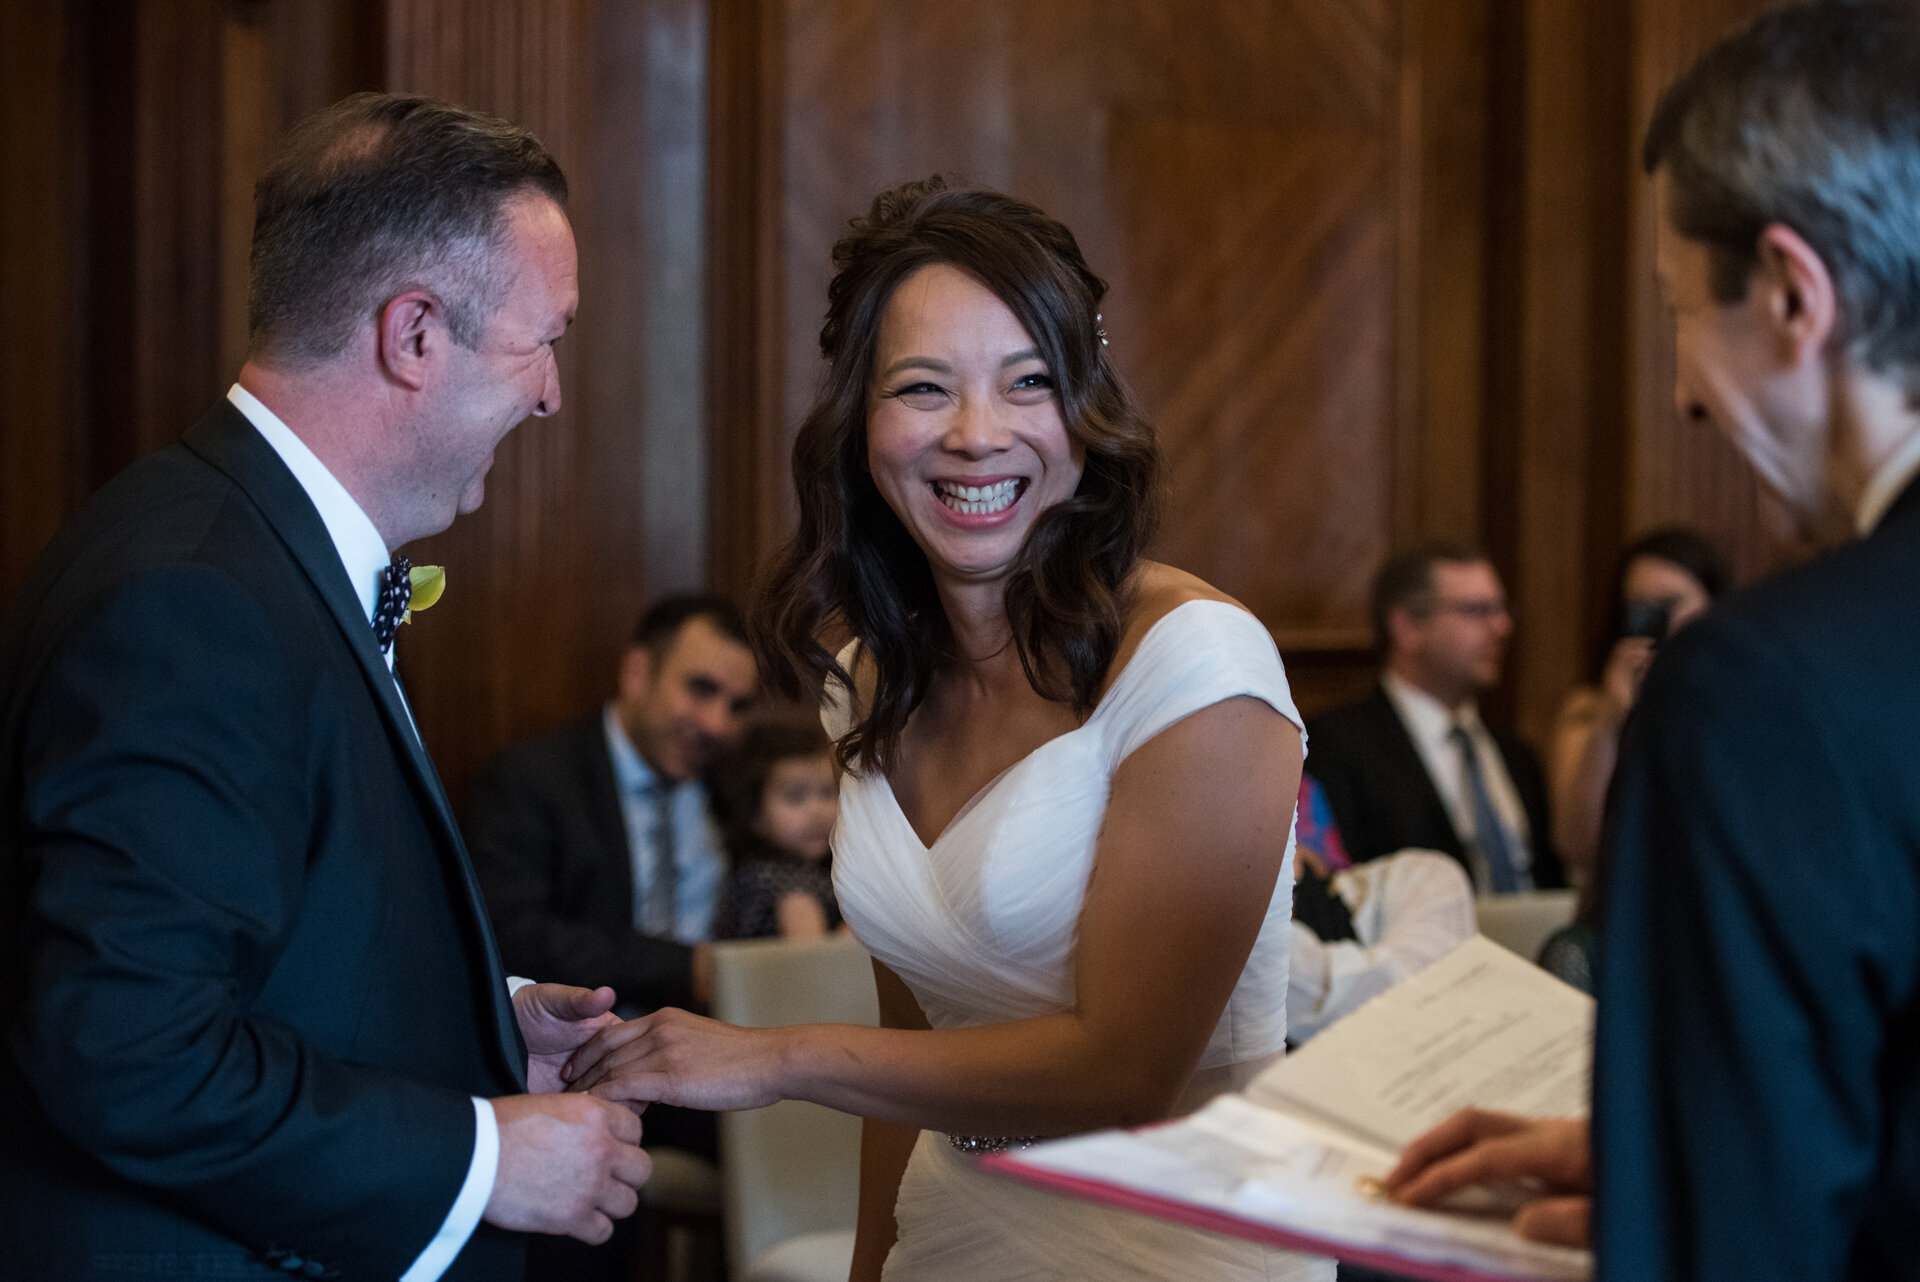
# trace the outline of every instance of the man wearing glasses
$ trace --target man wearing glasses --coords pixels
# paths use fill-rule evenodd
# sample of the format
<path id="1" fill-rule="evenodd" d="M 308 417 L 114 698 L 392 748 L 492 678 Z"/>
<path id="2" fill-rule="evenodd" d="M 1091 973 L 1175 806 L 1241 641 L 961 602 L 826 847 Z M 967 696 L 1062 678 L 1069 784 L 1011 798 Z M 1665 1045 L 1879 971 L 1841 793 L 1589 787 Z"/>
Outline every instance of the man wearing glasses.
<path id="1" fill-rule="evenodd" d="M 1361 861 L 1413 846 L 1443 851 L 1462 862 L 1480 894 L 1520 892 L 1564 885 L 1559 862 L 1550 847 L 1547 790 L 1538 756 L 1512 732 L 1482 720 L 1476 697 L 1498 683 L 1512 624 L 1498 574 L 1483 554 L 1466 546 L 1436 541 L 1418 545 L 1388 560 L 1374 580 L 1371 615 L 1384 666 L 1380 685 L 1366 698 L 1309 721 L 1309 773 L 1322 785 L 1350 855 Z"/>

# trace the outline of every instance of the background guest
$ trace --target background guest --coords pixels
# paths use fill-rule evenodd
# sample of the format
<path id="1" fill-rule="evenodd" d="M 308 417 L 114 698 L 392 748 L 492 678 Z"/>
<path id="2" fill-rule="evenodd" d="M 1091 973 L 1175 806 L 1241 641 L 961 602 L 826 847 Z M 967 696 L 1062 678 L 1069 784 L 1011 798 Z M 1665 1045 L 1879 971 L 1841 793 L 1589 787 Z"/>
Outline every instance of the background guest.
<path id="1" fill-rule="evenodd" d="M 1374 579 L 1372 611 L 1377 643 L 1385 656 L 1380 684 L 1367 698 L 1309 720 L 1312 777 L 1323 787 L 1349 853 L 1357 863 L 1410 847 L 1438 850 L 1462 862 L 1479 894 L 1558 887 L 1564 880 L 1550 840 L 1549 803 L 1537 754 L 1511 732 L 1482 720 L 1476 697 L 1498 683 L 1512 622 L 1498 573 L 1483 554 L 1464 545 L 1432 540 L 1390 558 Z"/>
<path id="2" fill-rule="evenodd" d="M 1571 883 L 1584 890 L 1591 884 L 1605 798 L 1616 760 L 1620 730 L 1639 693 L 1640 682 L 1660 641 L 1701 614 L 1729 585 L 1725 558 L 1706 537 L 1687 527 L 1658 528 L 1634 540 L 1622 553 L 1616 566 L 1614 599 L 1620 605 L 1597 652 L 1594 681 L 1573 690 L 1562 705 L 1554 726 L 1549 761 L 1555 845 Z"/>
<path id="3" fill-rule="evenodd" d="M 839 928 L 842 921 L 832 888 L 830 839 L 838 811 L 838 786 L 829 741 L 817 721 L 768 721 L 750 728 L 740 748 L 720 766 L 715 791 L 722 804 L 723 826 L 731 867 L 714 929 L 717 938 L 779 937 L 796 940 L 818 939 Z"/>
<path id="4" fill-rule="evenodd" d="M 683 595 L 660 599 L 643 614 L 618 666 L 616 697 L 597 710 L 546 735 L 509 748 L 490 765 L 471 790 L 466 821 L 472 855 L 508 970 L 545 979 L 596 974 L 615 988 L 627 1016 L 667 1005 L 704 1005 L 710 992 L 710 932 L 726 865 L 701 776 L 738 742 L 759 687 L 737 607 L 720 597 Z M 537 1241 L 529 1250 L 529 1278 L 572 1281 L 624 1278 L 650 1230 L 641 1219 L 622 1225 L 608 1246 L 592 1250 L 569 1242 Z M 656 1106 L 644 1118 L 647 1144 L 672 1172 L 690 1168 L 682 1153 L 710 1162 L 717 1158 L 717 1133 L 711 1114 Z"/>
<path id="5" fill-rule="evenodd" d="M 502 752 L 475 783 L 466 824 L 473 856 L 509 970 L 545 978 L 598 974 L 616 988 L 629 1011 L 706 1001 L 706 950 L 724 874 L 723 846 L 710 815 L 704 773 L 737 744 L 759 689 L 737 606 L 719 597 L 685 595 L 664 598 L 646 610 L 620 660 L 615 697 L 592 714 Z"/>

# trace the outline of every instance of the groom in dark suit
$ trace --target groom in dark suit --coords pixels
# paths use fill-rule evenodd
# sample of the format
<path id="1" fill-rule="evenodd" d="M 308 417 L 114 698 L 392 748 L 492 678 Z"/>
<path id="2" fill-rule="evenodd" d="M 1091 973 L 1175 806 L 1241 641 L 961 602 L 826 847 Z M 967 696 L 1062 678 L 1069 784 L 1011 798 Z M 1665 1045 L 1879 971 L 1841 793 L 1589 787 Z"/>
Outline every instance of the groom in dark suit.
<path id="1" fill-rule="evenodd" d="M 181 441 L 118 476 L 59 534 L 18 596 L 0 651 L 0 888 L 5 912 L 0 1150 L 0 1275 L 13 1282 L 145 1277 L 518 1278 L 522 1229 L 604 1240 L 649 1172 L 636 1116 L 559 1090 L 559 1063 L 610 1016 L 613 992 L 527 984 L 510 998 L 464 849 L 390 663 L 410 580 L 388 553 L 478 507 L 494 445 L 522 419 L 560 407 L 552 349 L 576 308 L 575 258 L 560 169 L 533 138 L 508 123 L 419 99 L 359 95 L 301 125 L 256 189 L 248 360 L 235 387 Z"/>

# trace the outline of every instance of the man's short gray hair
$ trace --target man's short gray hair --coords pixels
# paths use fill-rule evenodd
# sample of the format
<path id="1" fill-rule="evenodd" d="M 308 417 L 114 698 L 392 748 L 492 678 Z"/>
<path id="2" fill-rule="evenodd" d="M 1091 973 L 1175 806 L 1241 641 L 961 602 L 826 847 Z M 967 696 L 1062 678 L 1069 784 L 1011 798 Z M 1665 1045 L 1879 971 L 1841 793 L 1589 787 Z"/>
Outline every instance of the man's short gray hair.
<path id="1" fill-rule="evenodd" d="M 427 287 L 441 300 L 453 341 L 475 347 L 507 284 L 498 253 L 505 227 L 503 205 L 512 197 L 531 193 L 564 206 L 568 188 L 558 164 L 530 133 L 506 121 L 422 97 L 364 93 L 343 100 L 296 125 L 256 187 L 249 298 L 249 347 L 256 358 L 297 366 L 317 364 L 344 352 L 355 330 L 392 298 L 410 288 Z"/>
<path id="2" fill-rule="evenodd" d="M 1863 365 L 1900 377 L 1911 393 L 1920 393 L 1920 12 L 1911 3 L 1872 2 L 1805 4 L 1770 12 L 1713 47 L 1662 95 L 1645 138 L 1643 160 L 1647 171 L 1667 174 L 1667 215 L 1673 232 L 1708 247 L 1713 295 L 1724 304 L 1744 299 L 1757 257 L 1757 239 L 1768 225 L 1785 225 L 1807 241 L 1832 273 L 1840 300 L 1841 340 Z"/>

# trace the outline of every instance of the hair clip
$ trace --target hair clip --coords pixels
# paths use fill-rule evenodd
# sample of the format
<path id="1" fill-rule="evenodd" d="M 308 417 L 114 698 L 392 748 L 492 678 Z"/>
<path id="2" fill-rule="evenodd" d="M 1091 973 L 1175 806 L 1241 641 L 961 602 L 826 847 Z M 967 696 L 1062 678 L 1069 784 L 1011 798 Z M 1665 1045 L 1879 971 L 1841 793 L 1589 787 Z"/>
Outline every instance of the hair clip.
<path id="1" fill-rule="evenodd" d="M 1096 311 L 1096 334 L 1103 348 L 1108 345 L 1108 338 L 1107 333 L 1102 325 L 1102 315 Z"/>

